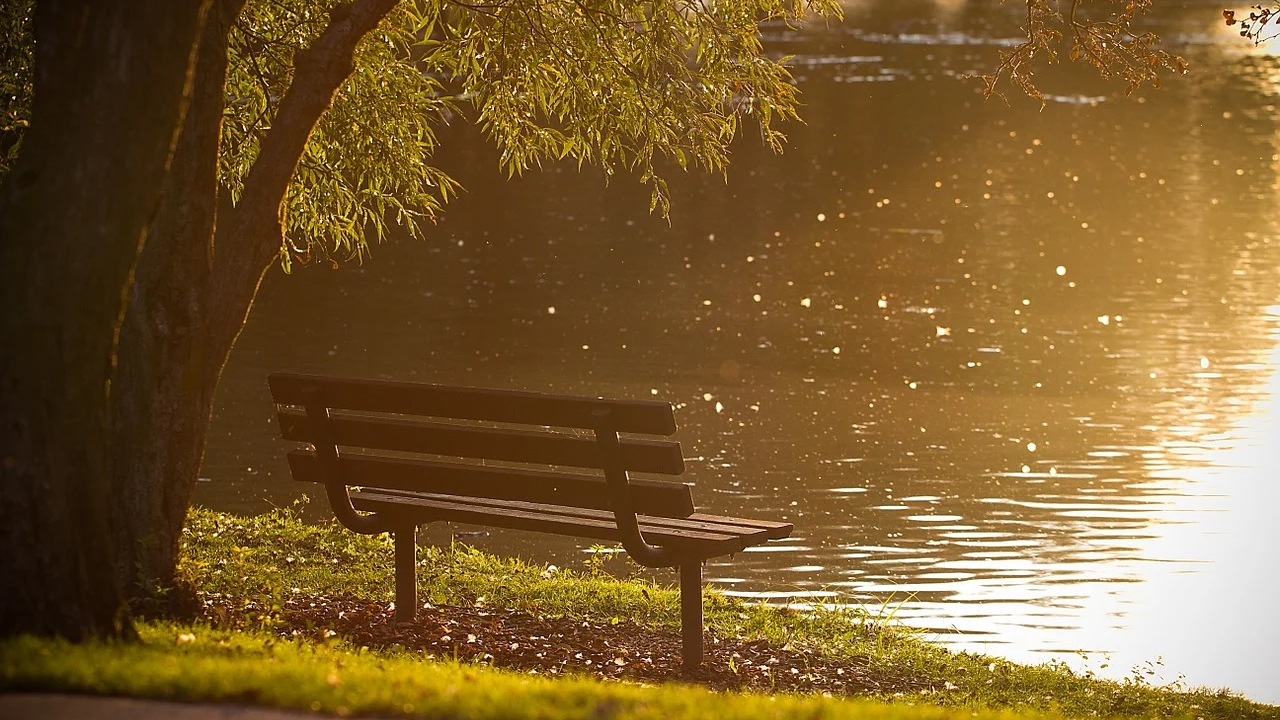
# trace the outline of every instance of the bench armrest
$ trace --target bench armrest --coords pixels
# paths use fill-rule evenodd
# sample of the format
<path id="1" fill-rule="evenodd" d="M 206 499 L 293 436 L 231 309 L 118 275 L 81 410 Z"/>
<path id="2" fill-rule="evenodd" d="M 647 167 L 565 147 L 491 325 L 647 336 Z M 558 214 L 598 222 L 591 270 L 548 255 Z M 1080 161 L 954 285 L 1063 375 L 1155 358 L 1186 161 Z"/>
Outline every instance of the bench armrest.
<path id="1" fill-rule="evenodd" d="M 612 423 L 610 409 L 601 409 L 593 412 L 598 422 L 594 432 L 602 454 L 601 463 L 610 492 L 613 497 L 615 519 L 623 547 L 631 558 L 644 567 L 669 567 L 679 565 L 686 559 L 672 548 L 666 547 L 659 548 L 649 545 L 639 529 L 635 510 L 630 498 L 630 486 L 628 472 L 623 461 L 619 437 Z"/>
<path id="2" fill-rule="evenodd" d="M 336 518 L 345 526 L 353 531 L 364 534 L 377 534 L 395 529 L 400 524 L 380 513 L 363 515 L 356 511 L 352 504 L 347 485 L 342 481 L 338 461 L 337 448 L 328 430 L 328 409 L 321 402 L 311 402 L 304 407 L 311 428 L 312 442 L 323 476 L 327 499 Z"/>

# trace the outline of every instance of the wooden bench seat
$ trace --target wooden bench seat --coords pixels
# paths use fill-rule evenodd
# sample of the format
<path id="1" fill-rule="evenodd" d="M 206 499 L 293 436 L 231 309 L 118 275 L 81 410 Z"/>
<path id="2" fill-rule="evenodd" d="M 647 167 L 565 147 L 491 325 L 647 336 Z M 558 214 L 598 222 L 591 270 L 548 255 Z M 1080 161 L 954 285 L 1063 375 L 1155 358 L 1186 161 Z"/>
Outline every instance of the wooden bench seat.
<path id="1" fill-rule="evenodd" d="M 477 498 L 429 493 L 360 490 L 351 493 L 353 505 L 359 510 L 372 512 L 405 509 L 421 513 L 422 524 L 437 520 L 550 533 L 620 543 L 622 539 L 613 512 L 538 503 Z M 636 518 L 641 534 L 653 545 L 687 545 L 694 554 L 712 557 L 740 552 L 746 548 L 789 536 L 792 525 L 784 523 L 767 523 L 710 515 L 695 518 L 667 518 L 637 514 Z"/>
<path id="2" fill-rule="evenodd" d="M 670 403 L 603 399 L 386 381 L 335 378 L 281 373 L 269 376 L 283 438 L 309 444 L 312 449 L 290 451 L 287 456 L 294 479 L 322 484 L 335 515 L 348 528 L 361 533 L 393 532 L 395 538 L 397 619 L 412 620 L 416 606 L 416 528 L 429 522 L 444 521 L 549 533 L 620 543 L 636 562 L 648 567 L 680 568 L 683 656 L 686 666 L 696 667 L 702 660 L 701 563 L 708 558 L 730 554 L 791 534 L 792 524 L 697 513 L 688 484 L 651 478 L 632 478 L 631 473 L 679 476 L 685 469 L 679 443 L 634 435 L 669 436 L 676 430 Z"/>

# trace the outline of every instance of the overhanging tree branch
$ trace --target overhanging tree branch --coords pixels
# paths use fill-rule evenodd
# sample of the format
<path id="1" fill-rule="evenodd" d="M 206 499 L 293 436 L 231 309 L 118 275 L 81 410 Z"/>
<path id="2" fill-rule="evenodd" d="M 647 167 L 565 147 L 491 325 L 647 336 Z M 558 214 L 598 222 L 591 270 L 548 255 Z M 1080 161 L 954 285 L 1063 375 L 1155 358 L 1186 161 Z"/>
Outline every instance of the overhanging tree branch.
<path id="1" fill-rule="evenodd" d="M 397 0 L 356 0 L 332 8 L 328 28 L 309 46 L 294 55 L 295 72 L 292 83 L 281 99 L 271 131 L 262 139 L 259 155 L 245 178 L 241 202 L 235 209 L 230 229 L 232 238 L 254 238 L 250 252 L 255 259 L 265 254 L 268 260 L 278 251 L 283 237 L 283 198 L 312 131 L 322 115 L 329 107 L 337 90 L 353 71 L 352 59 L 356 46 L 397 4 Z"/>

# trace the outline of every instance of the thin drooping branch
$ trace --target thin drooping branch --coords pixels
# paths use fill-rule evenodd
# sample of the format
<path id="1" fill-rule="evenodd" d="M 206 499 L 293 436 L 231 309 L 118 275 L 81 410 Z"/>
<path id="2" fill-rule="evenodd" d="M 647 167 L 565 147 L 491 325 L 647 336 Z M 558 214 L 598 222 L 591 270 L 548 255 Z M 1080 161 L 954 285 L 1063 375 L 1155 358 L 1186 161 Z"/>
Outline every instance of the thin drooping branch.
<path id="1" fill-rule="evenodd" d="M 1016 88 L 1044 103 L 1046 99 L 1035 83 L 1034 65 L 1039 59 L 1051 64 L 1057 61 L 1059 48 L 1066 50 L 1068 60 L 1089 63 L 1104 78 L 1117 76 L 1126 81 L 1126 94 L 1131 94 L 1144 84 L 1160 88 L 1162 72 L 1185 74 L 1189 66 L 1183 58 L 1158 48 L 1159 37 L 1152 33 L 1135 33 L 1133 23 L 1149 10 L 1153 0 L 1111 0 L 1117 8 L 1101 19 L 1081 18 L 1081 1 L 1072 0 L 1063 14 L 1061 4 L 1045 0 L 1026 0 L 1026 23 L 1022 30 L 1027 40 L 1008 50 L 1000 52 L 1000 61 L 994 72 L 982 76 L 985 86 L 984 96 L 1004 96 L 996 87 L 1004 77 Z"/>
<path id="2" fill-rule="evenodd" d="M 1239 24 L 1240 28 L 1239 32 L 1240 36 L 1252 40 L 1256 46 L 1280 36 L 1280 25 L 1277 21 L 1280 16 L 1280 4 L 1272 2 L 1268 8 L 1260 4 L 1252 5 L 1248 17 L 1237 19 L 1233 10 L 1224 10 L 1222 14 L 1227 26 L 1233 26 Z"/>
<path id="3" fill-rule="evenodd" d="M 329 107 L 338 88 L 353 73 L 353 53 L 359 41 L 379 23 L 396 5 L 396 0 L 356 0 L 333 8 L 327 28 L 308 48 L 298 51 L 294 57 L 295 71 L 292 83 L 282 98 L 270 132 L 262 140 L 259 155 L 244 180 L 241 204 L 236 207 L 228 230 L 231 238 L 257 239 L 249 250 L 255 260 L 265 255 L 267 262 L 277 252 L 283 237 L 282 207 L 288 185 L 315 125 Z"/>

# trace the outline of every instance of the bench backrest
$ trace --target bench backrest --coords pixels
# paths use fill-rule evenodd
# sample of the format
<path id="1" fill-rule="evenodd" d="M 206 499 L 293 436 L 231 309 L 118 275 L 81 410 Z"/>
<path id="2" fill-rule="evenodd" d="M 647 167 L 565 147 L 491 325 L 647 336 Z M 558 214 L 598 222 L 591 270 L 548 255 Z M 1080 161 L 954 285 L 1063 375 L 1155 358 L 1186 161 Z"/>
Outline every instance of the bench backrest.
<path id="1" fill-rule="evenodd" d="M 348 485 L 547 503 L 605 510 L 617 510 L 618 497 L 605 480 L 603 468 L 621 466 L 625 471 L 679 476 L 685 468 L 679 443 L 673 441 L 631 436 L 636 434 L 668 436 L 676 430 L 671 404 L 657 401 L 616 400 L 378 380 L 350 379 L 280 373 L 268 377 L 283 438 L 313 444 L 317 452 L 291 451 L 287 457 L 296 480 L 330 483 L 335 481 L 321 448 L 337 447 L 337 482 Z M 685 518 L 694 512 L 689 485 L 680 482 L 630 478 L 628 506 L 637 513 Z M 358 453 L 342 453 L 342 448 L 360 448 Z M 600 430 L 613 437 L 600 440 Z"/>

